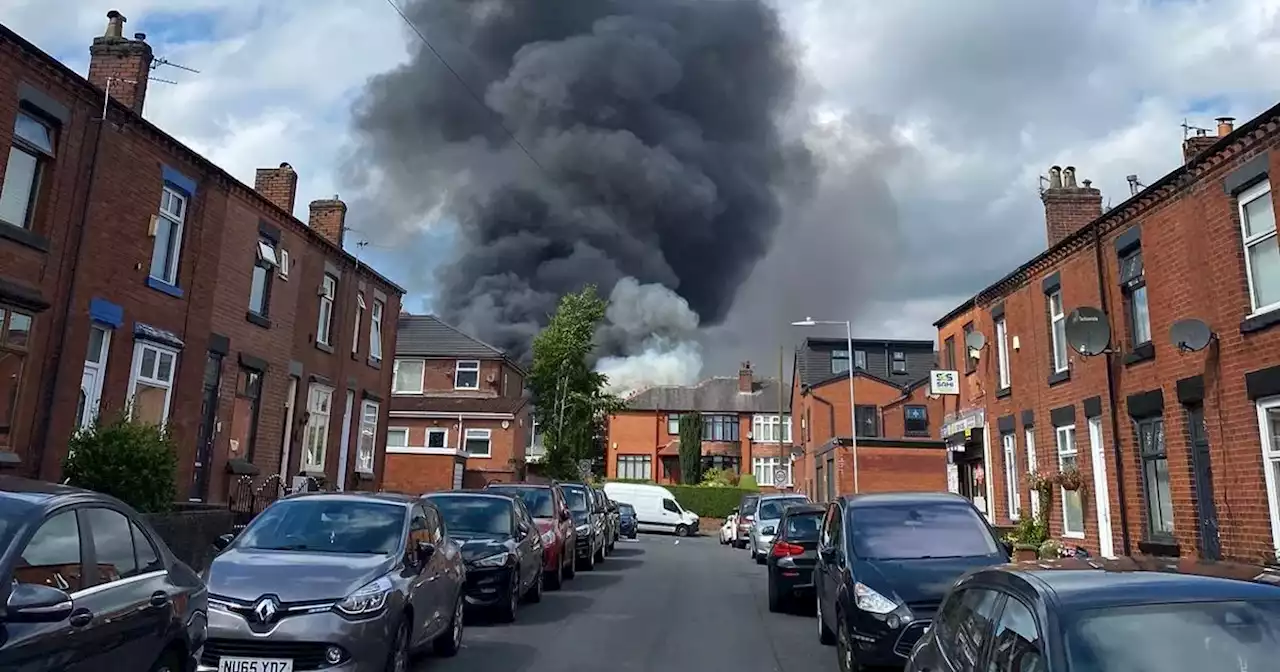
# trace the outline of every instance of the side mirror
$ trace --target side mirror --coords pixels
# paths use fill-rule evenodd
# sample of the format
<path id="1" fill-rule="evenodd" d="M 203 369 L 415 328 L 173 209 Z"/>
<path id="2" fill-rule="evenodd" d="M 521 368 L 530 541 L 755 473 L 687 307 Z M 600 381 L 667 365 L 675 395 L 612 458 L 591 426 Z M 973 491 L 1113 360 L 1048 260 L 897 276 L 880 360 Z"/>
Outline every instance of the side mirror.
<path id="1" fill-rule="evenodd" d="M 426 541 L 417 541 L 414 550 L 416 559 L 421 565 L 425 565 L 435 553 L 436 548 L 430 543 Z"/>
<path id="2" fill-rule="evenodd" d="M 766 526 L 761 530 L 761 534 L 765 536 L 769 536 L 775 534 L 776 530 L 775 526 Z"/>
<path id="3" fill-rule="evenodd" d="M 516 527 L 518 538 L 522 540 L 528 536 L 530 532 L 530 528 L 527 524 L 523 522 L 519 522 Z"/>
<path id="4" fill-rule="evenodd" d="M 819 555 L 824 563 L 835 564 L 838 562 L 838 555 L 837 550 L 833 545 L 819 549 Z"/>
<path id="5" fill-rule="evenodd" d="M 567 522 L 572 520 L 572 516 L 570 512 L 566 509 L 561 511 L 559 517 L 561 521 L 565 521 Z"/>
<path id="6" fill-rule="evenodd" d="M 218 552 L 225 550 L 232 542 L 235 538 L 234 534 L 229 533 L 218 536 L 213 542 L 213 545 Z"/>
<path id="7" fill-rule="evenodd" d="M 4 621 L 14 623 L 52 623 L 64 620 L 72 613 L 74 606 L 72 599 L 65 591 L 48 586 L 37 584 L 14 583 L 9 597 L 5 606 Z"/>

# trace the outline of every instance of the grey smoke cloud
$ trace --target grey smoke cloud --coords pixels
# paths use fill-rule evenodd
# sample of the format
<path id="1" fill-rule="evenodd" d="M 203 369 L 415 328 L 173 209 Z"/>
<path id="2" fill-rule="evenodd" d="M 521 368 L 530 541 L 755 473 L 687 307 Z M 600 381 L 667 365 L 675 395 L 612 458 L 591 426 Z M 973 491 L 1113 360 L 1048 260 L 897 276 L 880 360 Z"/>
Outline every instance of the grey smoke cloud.
<path id="1" fill-rule="evenodd" d="M 486 103 L 483 110 L 432 55 L 414 41 L 408 63 L 369 81 L 352 116 L 361 144 L 347 169 L 351 177 L 380 196 L 384 220 L 359 223 L 374 236 L 404 234 L 433 213 L 457 229 L 457 253 L 434 272 L 435 308 L 444 318 L 519 356 L 526 356 L 531 340 L 563 294 L 593 282 L 608 294 L 624 279 L 669 288 L 704 325 L 724 322 L 743 283 L 776 238 L 785 197 L 803 192 L 813 179 L 812 153 L 784 133 L 779 122 L 792 104 L 798 82 L 795 59 L 774 9 L 765 0 L 410 0 L 403 9 Z M 653 325 L 624 317 L 603 333 L 606 355 L 644 346 L 650 333 L 617 334 Z M 541 168 L 526 159 L 495 122 L 495 116 L 526 146 Z M 678 300 L 663 309 L 680 312 Z"/>

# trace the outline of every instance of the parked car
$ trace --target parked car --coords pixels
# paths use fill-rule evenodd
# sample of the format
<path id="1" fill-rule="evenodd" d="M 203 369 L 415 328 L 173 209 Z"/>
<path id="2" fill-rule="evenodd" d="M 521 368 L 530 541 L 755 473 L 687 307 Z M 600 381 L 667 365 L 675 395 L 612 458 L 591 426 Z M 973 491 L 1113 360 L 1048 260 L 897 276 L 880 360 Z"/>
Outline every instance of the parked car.
<path id="1" fill-rule="evenodd" d="M 607 482 L 604 486 L 606 493 L 611 497 L 630 503 L 636 510 L 639 529 L 645 531 L 673 533 L 677 536 L 683 537 L 698 533 L 699 518 L 695 513 L 686 510 L 680 505 L 671 491 L 662 486 L 647 484 Z"/>
<path id="2" fill-rule="evenodd" d="M 465 569 L 459 547 L 450 541 L 434 504 L 403 495 L 313 492 L 292 495 L 268 506 L 234 540 L 228 535 L 218 542 L 223 547 L 204 574 L 210 590 L 209 635 L 199 670 L 314 670 L 331 668 L 364 672 L 387 669 L 405 670 L 412 655 L 430 646 L 441 656 L 454 656 L 462 644 Z"/>
<path id="3" fill-rule="evenodd" d="M 751 525 L 754 521 L 754 514 L 760 494 L 744 494 L 737 508 L 738 514 L 732 542 L 733 546 L 738 549 L 747 549 Z"/>
<path id="4" fill-rule="evenodd" d="M 425 499 L 438 507 L 451 536 L 460 546 L 467 566 L 465 590 L 466 601 L 469 605 L 490 610 L 501 622 L 514 622 L 520 601 L 541 602 L 544 573 L 544 546 L 536 525 L 520 498 L 489 491 L 453 491 L 425 495 Z"/>
<path id="5" fill-rule="evenodd" d="M 784 611 L 799 599 L 812 599 L 813 583 L 813 569 L 816 563 L 819 532 L 825 512 L 825 507 L 809 504 L 787 507 L 777 525 L 778 531 L 767 559 L 767 591 L 769 610 L 775 612 Z"/>
<path id="6" fill-rule="evenodd" d="M 545 586 L 553 591 L 561 588 L 565 580 L 573 578 L 575 571 L 574 549 L 576 542 L 575 527 L 562 490 L 558 484 L 542 484 L 520 483 L 516 484 L 489 484 L 485 490 L 519 497 L 533 518 L 541 536 L 544 548 Z"/>
<path id="7" fill-rule="evenodd" d="M 176 558 L 143 517 L 127 505 L 107 495 L 49 483 L 6 476 L 0 477 L 0 601 L 0 670 L 88 672 L 115 669 L 186 672 L 195 668 L 197 653 L 205 643 L 207 628 L 207 592 L 197 573 Z"/>
<path id="8" fill-rule="evenodd" d="M 819 641 L 825 645 L 838 644 L 838 660 L 845 670 L 857 670 L 864 666 L 902 666 L 914 645 L 931 622 L 945 593 L 958 578 L 971 569 L 1008 563 L 1010 550 L 999 541 L 994 530 L 968 500 L 958 495 L 942 493 L 895 493 L 841 496 L 827 506 L 820 535 L 814 573 Z"/>
<path id="9" fill-rule="evenodd" d="M 618 539 L 621 535 L 620 528 L 620 515 L 617 503 L 611 499 L 600 489 L 600 495 L 604 500 L 606 508 L 606 512 L 611 532 L 608 548 L 608 553 L 612 553 Z"/>
<path id="10" fill-rule="evenodd" d="M 1247 564 L 1217 563 L 1147 557 L 1091 560 L 1069 559 L 1017 564 L 976 571 L 961 579 L 950 591 L 932 627 L 916 645 L 906 665 L 906 672 L 954 672 L 972 670 L 1130 672 L 1136 670 L 1187 672 L 1271 669 L 1280 654 L 1280 573 L 1276 569 Z"/>
<path id="11" fill-rule="evenodd" d="M 730 545 L 733 541 L 737 524 L 737 510 L 735 509 L 727 516 L 720 529 L 719 538 L 721 545 Z"/>
<path id="12" fill-rule="evenodd" d="M 566 483 L 562 485 L 576 529 L 575 561 L 580 569 L 593 570 L 596 562 L 603 560 L 604 536 L 604 513 L 595 506 L 595 499 L 589 486 L 581 483 Z"/>
<path id="13" fill-rule="evenodd" d="M 748 543 L 752 558 L 759 564 L 765 564 L 766 557 L 769 552 L 780 518 L 787 507 L 798 504 L 807 504 L 810 500 L 804 495 L 787 494 L 789 495 L 767 495 L 759 497 L 752 517 L 753 521 L 749 528 Z"/>
<path id="14" fill-rule="evenodd" d="M 629 503 L 618 502 L 620 533 L 622 536 L 633 540 L 638 538 L 638 524 L 635 509 Z"/>

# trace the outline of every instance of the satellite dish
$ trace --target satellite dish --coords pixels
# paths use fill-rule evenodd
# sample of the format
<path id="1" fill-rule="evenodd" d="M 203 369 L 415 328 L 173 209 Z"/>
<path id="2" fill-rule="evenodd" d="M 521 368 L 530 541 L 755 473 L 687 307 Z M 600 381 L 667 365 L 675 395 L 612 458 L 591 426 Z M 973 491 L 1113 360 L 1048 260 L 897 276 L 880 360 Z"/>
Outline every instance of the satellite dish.
<path id="1" fill-rule="evenodd" d="M 967 347 L 972 350 L 981 350 L 984 346 L 986 342 L 985 337 L 981 332 L 975 331 L 965 334 L 965 343 Z"/>
<path id="2" fill-rule="evenodd" d="M 1182 352 L 1193 352 L 1202 350 L 1209 344 L 1213 337 L 1213 333 L 1208 325 L 1199 319 L 1190 318 L 1177 321 L 1170 327 L 1170 337 L 1175 346 Z"/>
<path id="3" fill-rule="evenodd" d="M 1106 353 L 1110 343 L 1111 331 L 1107 315 L 1099 309 L 1085 306 L 1074 309 L 1065 319 L 1065 333 L 1068 344 L 1081 355 L 1088 357 Z"/>

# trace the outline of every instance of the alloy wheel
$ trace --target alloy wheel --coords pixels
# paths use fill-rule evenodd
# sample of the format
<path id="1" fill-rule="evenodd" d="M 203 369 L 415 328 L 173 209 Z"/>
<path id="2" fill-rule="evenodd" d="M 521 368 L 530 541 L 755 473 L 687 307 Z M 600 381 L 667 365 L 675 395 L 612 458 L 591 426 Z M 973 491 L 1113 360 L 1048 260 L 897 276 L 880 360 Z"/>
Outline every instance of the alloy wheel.
<path id="1" fill-rule="evenodd" d="M 398 629 L 395 642 L 395 646 L 391 668 L 393 672 L 407 672 L 408 668 L 408 628 L 407 624 L 402 623 Z"/>
<path id="2" fill-rule="evenodd" d="M 839 668 L 841 672 L 853 672 L 855 671 L 852 649 L 847 632 L 842 619 L 837 619 L 837 648 Z"/>
<path id="3" fill-rule="evenodd" d="M 463 601 L 460 596 L 455 607 L 452 637 L 455 649 L 461 645 L 463 633 L 463 628 L 464 608 Z"/>

